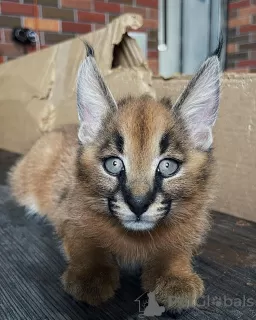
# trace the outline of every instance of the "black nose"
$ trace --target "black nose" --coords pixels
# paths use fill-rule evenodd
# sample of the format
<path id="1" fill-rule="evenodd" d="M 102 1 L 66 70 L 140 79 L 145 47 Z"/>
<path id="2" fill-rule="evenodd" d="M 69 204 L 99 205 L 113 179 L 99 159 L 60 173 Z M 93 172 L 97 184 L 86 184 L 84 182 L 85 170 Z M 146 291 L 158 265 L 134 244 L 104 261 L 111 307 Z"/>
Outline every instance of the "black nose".
<path id="1" fill-rule="evenodd" d="M 137 215 L 135 216 L 139 217 L 147 210 L 150 205 L 151 202 L 149 197 L 147 196 L 130 196 L 126 201 L 131 211 L 132 211 Z"/>

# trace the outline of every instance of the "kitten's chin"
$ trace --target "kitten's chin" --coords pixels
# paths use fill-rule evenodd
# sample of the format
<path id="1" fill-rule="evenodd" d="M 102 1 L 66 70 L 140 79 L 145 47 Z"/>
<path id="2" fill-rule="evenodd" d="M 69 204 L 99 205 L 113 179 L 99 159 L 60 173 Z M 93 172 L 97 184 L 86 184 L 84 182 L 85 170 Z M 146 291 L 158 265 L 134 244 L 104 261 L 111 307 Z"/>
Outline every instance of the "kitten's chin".
<path id="1" fill-rule="evenodd" d="M 155 223 L 154 222 L 146 221 L 122 221 L 122 225 L 126 228 L 125 229 L 133 231 L 148 231 L 154 228 L 155 227 Z"/>

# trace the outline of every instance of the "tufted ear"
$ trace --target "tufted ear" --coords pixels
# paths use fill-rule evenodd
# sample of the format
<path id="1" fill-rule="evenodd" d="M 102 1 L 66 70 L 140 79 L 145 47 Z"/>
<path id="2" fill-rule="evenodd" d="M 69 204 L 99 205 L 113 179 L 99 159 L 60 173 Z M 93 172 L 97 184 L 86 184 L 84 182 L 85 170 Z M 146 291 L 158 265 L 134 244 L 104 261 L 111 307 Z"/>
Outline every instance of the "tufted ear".
<path id="1" fill-rule="evenodd" d="M 222 48 L 218 48 L 215 53 L 204 62 L 198 71 L 190 82 L 173 107 L 173 111 L 181 117 L 191 138 L 194 147 L 205 151 L 209 150 L 213 142 L 212 129 L 216 120 L 218 112 L 220 95 L 220 80 L 221 70 L 218 56 Z"/>
<path id="2" fill-rule="evenodd" d="M 95 61 L 93 48 L 86 44 L 87 52 L 87 56 L 79 68 L 77 80 L 77 108 L 80 125 L 78 135 L 79 141 L 83 144 L 90 142 L 95 138 L 101 127 L 103 121 L 108 112 L 116 110 L 117 106 L 115 101 L 110 91 L 106 85 L 98 69 Z"/>

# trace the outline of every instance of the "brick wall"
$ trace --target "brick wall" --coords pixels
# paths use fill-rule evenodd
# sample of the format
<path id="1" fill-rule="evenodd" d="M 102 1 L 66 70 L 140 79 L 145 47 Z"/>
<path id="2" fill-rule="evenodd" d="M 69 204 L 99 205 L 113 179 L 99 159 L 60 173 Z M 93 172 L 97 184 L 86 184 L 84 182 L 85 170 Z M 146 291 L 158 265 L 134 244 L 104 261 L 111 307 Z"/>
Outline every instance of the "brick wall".
<path id="1" fill-rule="evenodd" d="M 148 32 L 148 53 L 149 65 L 156 74 L 158 70 L 157 34 L 158 24 L 158 0 L 38 0 L 0 0 L 0 63 L 13 59 L 21 55 L 25 54 L 24 48 L 13 43 L 11 37 L 11 31 L 13 27 L 21 26 L 39 30 L 40 46 L 43 48 L 68 39 L 79 33 L 85 33 L 97 30 L 117 16 L 123 13 L 132 12 L 141 14 L 144 18 L 144 25 L 142 30 Z M 228 9 L 228 36 L 227 59 L 227 69 L 230 71 L 245 72 L 256 72 L 256 0 L 229 0 Z M 35 19 L 38 15 L 39 19 Z"/>
<path id="2" fill-rule="evenodd" d="M 40 43 L 40 47 L 44 48 L 75 36 L 76 34 L 87 33 L 96 30 L 109 22 L 118 15 L 129 12 L 141 14 L 144 18 L 144 25 L 142 29 L 137 31 L 146 31 L 148 34 L 148 53 L 149 65 L 157 74 L 158 66 L 157 38 L 158 18 L 158 0 L 86 0 L 0 0 L 0 63 L 13 59 L 21 55 L 25 54 L 24 48 L 13 43 L 11 36 L 12 27 L 20 26 L 30 28 L 39 32 Z"/>
<path id="3" fill-rule="evenodd" d="M 229 3 L 228 39 L 227 54 L 227 68 L 229 71 L 244 72 L 256 72 L 256 0 L 230 0 Z"/>

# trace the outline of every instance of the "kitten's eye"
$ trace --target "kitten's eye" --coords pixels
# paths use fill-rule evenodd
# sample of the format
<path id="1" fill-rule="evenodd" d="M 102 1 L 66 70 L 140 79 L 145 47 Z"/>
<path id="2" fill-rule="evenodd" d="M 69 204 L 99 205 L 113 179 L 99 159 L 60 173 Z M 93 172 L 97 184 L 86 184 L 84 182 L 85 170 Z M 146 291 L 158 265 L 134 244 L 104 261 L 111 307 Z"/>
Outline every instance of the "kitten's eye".
<path id="1" fill-rule="evenodd" d="M 179 163 L 177 161 L 170 159 L 163 159 L 159 164 L 157 169 L 161 174 L 164 177 L 169 177 L 176 173 L 179 168 Z"/>
<path id="2" fill-rule="evenodd" d="M 118 175 L 124 168 L 124 166 L 122 160 L 116 157 L 111 157 L 107 159 L 106 159 L 104 163 L 104 166 L 107 172 L 113 175 Z"/>

